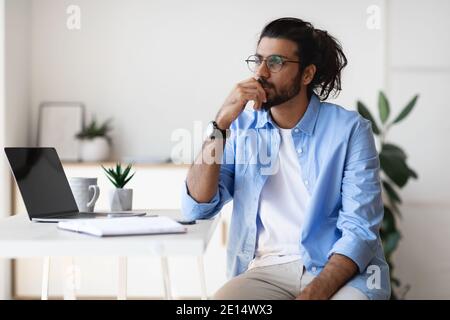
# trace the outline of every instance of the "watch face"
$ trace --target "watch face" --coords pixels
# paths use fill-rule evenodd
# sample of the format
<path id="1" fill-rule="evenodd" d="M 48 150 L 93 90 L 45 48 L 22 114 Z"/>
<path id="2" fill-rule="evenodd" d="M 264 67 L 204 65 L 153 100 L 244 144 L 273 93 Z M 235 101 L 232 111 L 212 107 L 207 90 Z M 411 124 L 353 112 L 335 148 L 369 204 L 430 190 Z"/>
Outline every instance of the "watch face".
<path id="1" fill-rule="evenodd" d="M 206 135 L 207 137 L 211 137 L 213 134 L 215 129 L 214 126 L 212 122 L 209 122 L 206 130 Z"/>

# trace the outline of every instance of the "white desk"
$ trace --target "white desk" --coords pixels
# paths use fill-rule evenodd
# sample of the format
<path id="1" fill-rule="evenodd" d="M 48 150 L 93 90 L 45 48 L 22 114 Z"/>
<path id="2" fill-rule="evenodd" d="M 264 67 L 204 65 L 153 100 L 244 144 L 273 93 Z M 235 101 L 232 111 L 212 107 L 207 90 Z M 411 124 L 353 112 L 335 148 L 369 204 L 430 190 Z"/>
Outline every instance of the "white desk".
<path id="1" fill-rule="evenodd" d="M 187 225 L 188 231 L 184 234 L 175 234 L 110 237 L 101 238 L 58 229 L 56 224 L 38 223 L 30 222 L 27 215 L 21 214 L 0 220 L 0 258 L 44 257 L 44 267 L 42 289 L 42 299 L 48 299 L 48 276 L 50 261 L 50 256 L 119 256 L 119 282 L 118 299 L 126 299 L 126 257 L 133 256 L 161 256 L 165 294 L 167 299 L 171 299 L 170 278 L 167 265 L 167 257 L 171 255 L 188 255 L 197 257 L 201 275 L 202 295 L 206 299 L 206 287 L 203 266 L 203 255 L 219 220 L 219 216 L 209 220 L 199 220 L 193 225 Z M 178 210 L 152 210 L 150 212 L 175 218 L 180 218 L 182 213 Z M 75 298 L 75 292 L 68 292 L 65 298 Z"/>

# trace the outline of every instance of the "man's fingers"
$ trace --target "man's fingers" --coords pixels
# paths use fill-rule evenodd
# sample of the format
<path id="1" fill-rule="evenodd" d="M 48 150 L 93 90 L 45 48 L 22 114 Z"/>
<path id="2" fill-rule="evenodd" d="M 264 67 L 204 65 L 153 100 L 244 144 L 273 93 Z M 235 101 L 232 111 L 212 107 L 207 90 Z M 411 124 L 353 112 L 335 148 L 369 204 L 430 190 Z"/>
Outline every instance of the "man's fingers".
<path id="1" fill-rule="evenodd" d="M 253 81 L 248 82 L 240 84 L 241 87 L 247 89 L 256 89 L 260 92 L 262 101 L 266 102 L 267 98 L 267 95 L 261 84 L 257 81 L 253 79 L 252 79 Z"/>
<path id="2" fill-rule="evenodd" d="M 259 93 L 260 92 L 262 99 L 263 102 L 267 102 L 267 95 L 265 91 L 262 87 L 261 85 L 258 89 Z"/>
<path id="3" fill-rule="evenodd" d="M 258 94 L 256 90 L 252 91 L 247 91 L 242 93 L 241 95 L 241 99 L 242 99 L 244 103 L 244 107 L 250 101 L 254 101 L 254 103 L 253 108 L 256 109 L 260 103 L 260 99 Z"/>
<path id="4" fill-rule="evenodd" d="M 238 83 L 238 85 L 244 85 L 256 82 L 258 81 L 254 78 L 252 77 L 247 79 L 246 79 Z"/>
<path id="5" fill-rule="evenodd" d="M 257 89 L 253 89 L 249 88 L 247 89 L 243 89 L 245 90 L 244 92 L 245 98 L 247 101 L 252 100 L 254 100 L 255 103 L 253 107 L 255 109 L 260 109 L 265 98 L 263 94 Z"/>

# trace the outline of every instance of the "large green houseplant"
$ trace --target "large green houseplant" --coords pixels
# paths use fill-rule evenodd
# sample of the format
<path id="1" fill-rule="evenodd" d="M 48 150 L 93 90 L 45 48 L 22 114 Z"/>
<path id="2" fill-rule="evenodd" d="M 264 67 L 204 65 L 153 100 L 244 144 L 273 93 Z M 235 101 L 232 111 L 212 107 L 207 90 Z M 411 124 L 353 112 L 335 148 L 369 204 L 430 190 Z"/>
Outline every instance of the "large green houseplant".
<path id="1" fill-rule="evenodd" d="M 382 183 L 384 210 L 384 216 L 380 231 L 380 235 L 382 240 L 385 256 L 390 268 L 390 273 L 392 288 L 391 299 L 397 299 L 398 297 L 393 287 L 400 288 L 401 284 L 400 280 L 394 276 L 393 270 L 392 255 L 398 245 L 401 235 L 400 231 L 397 228 L 396 219 L 401 218 L 401 214 L 399 206 L 402 202 L 397 190 L 403 188 L 411 178 L 417 179 L 418 177 L 415 171 L 407 165 L 407 154 L 397 145 L 387 142 L 387 135 L 391 127 L 397 124 L 408 116 L 413 109 L 419 96 L 415 95 L 394 120 L 390 121 L 390 106 L 387 98 L 384 93 L 380 91 L 378 99 L 378 107 L 380 124 L 376 121 L 363 102 L 357 100 L 357 108 L 359 113 L 365 118 L 371 121 L 373 132 L 377 139 L 381 170 L 380 174 Z"/>

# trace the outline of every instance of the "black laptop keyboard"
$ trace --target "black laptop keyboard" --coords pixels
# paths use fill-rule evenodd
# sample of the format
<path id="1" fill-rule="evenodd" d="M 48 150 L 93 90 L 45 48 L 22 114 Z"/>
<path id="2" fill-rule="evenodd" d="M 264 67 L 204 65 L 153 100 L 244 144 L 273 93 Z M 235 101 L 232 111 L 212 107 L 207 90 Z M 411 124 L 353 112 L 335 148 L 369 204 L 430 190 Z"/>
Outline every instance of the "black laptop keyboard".
<path id="1" fill-rule="evenodd" d="M 55 219 L 71 219 L 90 218 L 96 218 L 96 215 L 92 213 L 84 212 L 76 212 L 78 213 L 69 214 L 59 215 L 48 217 L 46 218 Z"/>

